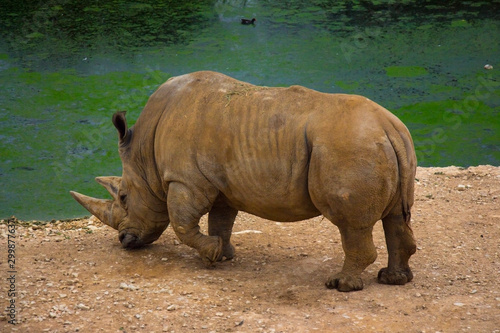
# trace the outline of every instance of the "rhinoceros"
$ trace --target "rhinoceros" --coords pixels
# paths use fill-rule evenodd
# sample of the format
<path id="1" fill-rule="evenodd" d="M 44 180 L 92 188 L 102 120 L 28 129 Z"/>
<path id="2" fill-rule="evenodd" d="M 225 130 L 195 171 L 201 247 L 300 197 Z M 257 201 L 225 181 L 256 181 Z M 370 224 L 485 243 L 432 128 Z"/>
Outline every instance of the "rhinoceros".
<path id="1" fill-rule="evenodd" d="M 299 86 L 273 88 L 249 84 L 215 72 L 203 71 L 170 78 L 152 94 L 134 126 L 128 127 L 124 111 L 115 113 L 111 119 L 119 134 L 119 152 L 123 166 L 122 177 L 97 177 L 96 181 L 105 187 L 112 196 L 112 200 L 95 199 L 75 192 L 70 192 L 78 202 L 104 223 L 117 230 L 122 247 L 135 248 L 154 242 L 170 224 L 181 242 L 197 250 L 201 258 L 210 265 L 220 260 L 233 258 L 235 249 L 230 241 L 234 220 L 240 210 L 272 221 L 291 222 L 323 215 L 339 228 L 345 257 L 342 270 L 328 279 L 325 285 L 343 292 L 363 289 L 362 271 L 376 259 L 377 255 L 372 236 L 373 225 L 382 219 L 388 253 L 388 267 L 381 269 L 377 281 L 387 284 L 405 284 L 413 278 L 408 262 L 417 249 L 410 223 L 410 212 L 414 199 L 414 178 L 416 170 L 416 157 L 411 136 L 405 125 L 392 113 L 369 99 L 356 95 L 322 93 Z M 200 232 L 199 219 L 208 212 L 208 236 Z"/>

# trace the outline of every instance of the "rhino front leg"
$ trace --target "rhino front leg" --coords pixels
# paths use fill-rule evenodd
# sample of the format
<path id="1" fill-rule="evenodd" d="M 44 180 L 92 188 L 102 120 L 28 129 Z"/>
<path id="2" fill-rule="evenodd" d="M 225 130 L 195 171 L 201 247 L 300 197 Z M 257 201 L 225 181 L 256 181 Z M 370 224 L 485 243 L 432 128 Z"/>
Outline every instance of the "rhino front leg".
<path id="1" fill-rule="evenodd" d="M 167 203 L 168 207 L 170 222 L 177 236 L 181 242 L 197 250 L 205 263 L 211 266 L 222 257 L 223 245 L 223 241 L 221 237 L 217 236 L 206 236 L 200 232 L 199 221 L 202 216 L 206 213 L 211 204 L 206 196 L 202 195 L 197 196 L 186 186 L 180 183 L 171 183 L 169 186 Z"/>
<path id="2" fill-rule="evenodd" d="M 344 292 L 359 290 L 363 289 L 363 282 L 360 276 L 364 269 L 376 260 L 377 254 L 373 241 L 372 235 L 373 225 L 364 229 L 350 228 L 340 228 L 342 243 L 345 254 L 344 264 L 341 272 L 334 275 L 326 282 L 326 286 L 331 289 L 337 289 Z"/>
<path id="3" fill-rule="evenodd" d="M 208 220 L 208 231 L 210 236 L 217 236 L 221 237 L 223 244 L 222 255 L 220 259 L 222 261 L 224 257 L 229 260 L 233 258 L 235 251 L 234 246 L 230 243 L 230 239 L 232 232 L 234 221 L 239 211 L 229 206 L 221 200 L 217 200 L 217 201 L 212 208 L 209 213 Z"/>

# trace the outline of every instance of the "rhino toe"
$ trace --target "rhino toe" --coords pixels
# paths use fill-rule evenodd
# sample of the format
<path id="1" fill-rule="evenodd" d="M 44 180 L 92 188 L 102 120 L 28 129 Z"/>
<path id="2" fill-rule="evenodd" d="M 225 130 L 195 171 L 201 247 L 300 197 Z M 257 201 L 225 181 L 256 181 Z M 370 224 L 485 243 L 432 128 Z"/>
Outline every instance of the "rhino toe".
<path id="1" fill-rule="evenodd" d="M 382 284 L 399 285 L 403 285 L 409 282 L 413 279 L 413 275 L 410 268 L 403 269 L 397 270 L 390 270 L 387 268 L 382 268 L 378 274 L 378 282 Z"/>
<path id="2" fill-rule="evenodd" d="M 342 273 L 338 273 L 329 279 L 325 284 L 327 288 L 332 289 L 337 289 L 338 291 L 345 292 L 353 291 L 362 290 L 364 286 L 362 279 L 359 277 L 355 277 Z"/>
<path id="3" fill-rule="evenodd" d="M 208 267 L 213 267 L 217 261 L 221 261 L 223 253 L 223 243 L 221 238 L 217 236 L 208 236 L 206 239 L 207 241 L 202 249 L 198 250 L 202 259 Z"/>
<path id="4" fill-rule="evenodd" d="M 222 255 L 218 260 L 218 261 L 229 260 L 233 259 L 235 254 L 235 249 L 233 245 L 229 243 L 230 244 L 225 244 L 223 247 Z"/>

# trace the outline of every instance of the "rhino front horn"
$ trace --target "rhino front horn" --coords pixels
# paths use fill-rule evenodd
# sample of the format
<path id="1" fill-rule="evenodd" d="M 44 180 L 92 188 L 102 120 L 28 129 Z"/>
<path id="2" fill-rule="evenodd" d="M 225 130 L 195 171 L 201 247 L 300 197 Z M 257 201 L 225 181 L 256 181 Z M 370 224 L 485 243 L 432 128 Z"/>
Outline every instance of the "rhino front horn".
<path id="1" fill-rule="evenodd" d="M 92 214 L 98 218 L 101 222 L 115 229 L 118 229 L 113 220 L 112 215 L 112 207 L 113 201 L 111 200 L 98 199 L 91 197 L 72 191 L 70 193 L 76 201 L 82 205 L 85 208 Z"/>

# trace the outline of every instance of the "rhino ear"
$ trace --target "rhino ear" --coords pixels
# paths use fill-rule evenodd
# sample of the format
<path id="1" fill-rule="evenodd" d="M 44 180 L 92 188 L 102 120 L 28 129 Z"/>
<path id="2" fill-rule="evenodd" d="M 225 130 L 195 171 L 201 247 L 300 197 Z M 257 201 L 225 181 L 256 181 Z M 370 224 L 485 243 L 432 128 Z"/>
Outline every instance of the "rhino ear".
<path id="1" fill-rule="evenodd" d="M 112 121 L 114 125 L 118 131 L 120 144 L 127 144 L 130 139 L 130 134 L 131 134 L 127 124 L 126 117 L 125 118 L 126 111 L 120 111 L 113 114 Z"/>
<path id="2" fill-rule="evenodd" d="M 111 176 L 107 177 L 96 177 L 95 180 L 104 187 L 106 188 L 113 198 L 115 200 L 119 201 L 119 194 L 118 194 L 120 186 L 121 181 L 121 177 L 114 176 Z"/>

